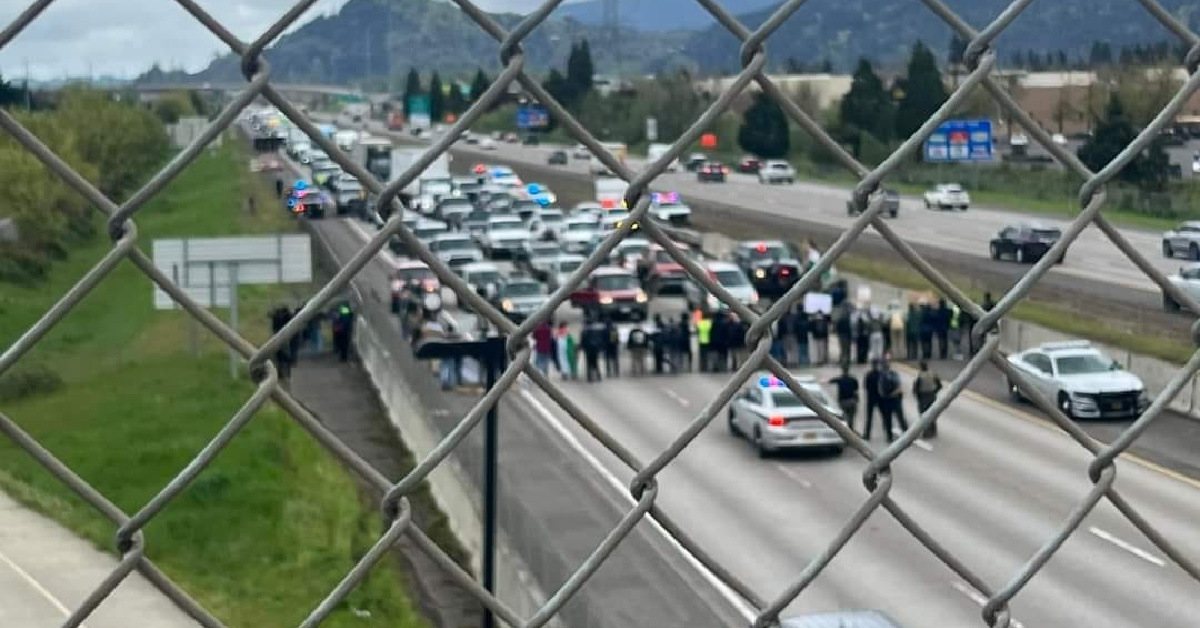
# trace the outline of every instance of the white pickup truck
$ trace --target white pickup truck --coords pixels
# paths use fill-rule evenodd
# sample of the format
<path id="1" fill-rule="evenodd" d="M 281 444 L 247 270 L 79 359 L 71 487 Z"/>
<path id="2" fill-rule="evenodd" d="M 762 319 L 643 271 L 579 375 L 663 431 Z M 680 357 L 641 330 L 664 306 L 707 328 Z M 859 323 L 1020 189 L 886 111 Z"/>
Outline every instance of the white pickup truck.
<path id="1" fill-rule="evenodd" d="M 938 184 L 931 190 L 924 192 L 924 203 L 926 209 L 945 209 L 966 211 L 970 203 L 969 194 L 958 184 L 952 183 L 950 184 Z"/>

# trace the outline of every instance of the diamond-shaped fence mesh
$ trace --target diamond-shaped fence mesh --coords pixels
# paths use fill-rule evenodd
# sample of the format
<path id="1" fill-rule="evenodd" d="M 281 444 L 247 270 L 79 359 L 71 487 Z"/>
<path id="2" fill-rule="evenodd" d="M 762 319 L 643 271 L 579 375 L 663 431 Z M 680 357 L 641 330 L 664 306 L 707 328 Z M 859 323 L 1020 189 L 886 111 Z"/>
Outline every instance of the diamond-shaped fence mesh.
<path id="1" fill-rule="evenodd" d="M 874 170 L 856 161 L 766 75 L 765 40 L 806 2 L 787 0 L 757 30 L 749 30 L 713 0 L 695 0 L 741 42 L 740 71 L 730 87 L 658 159 L 637 173 L 628 169 L 526 72 L 522 40 L 564 1 L 547 0 L 509 33 L 469 0 L 453 0 L 468 18 L 497 40 L 502 73 L 464 115 L 394 182 L 378 181 L 321 134 L 305 116 L 273 87 L 262 51 L 316 2 L 299 1 L 253 43 L 241 42 L 193 0 L 175 0 L 241 57 L 246 85 L 202 134 L 124 204 L 111 202 L 2 109 L 0 126 L 107 217 L 113 249 L 0 357 L 0 375 L 11 368 L 119 264 L 127 259 L 210 331 L 247 359 L 257 390 L 192 462 L 138 512 L 122 512 L 2 413 L 0 431 L 117 526 L 116 545 L 122 557 L 118 566 L 74 611 L 64 626 L 79 626 L 132 571 L 139 572 L 204 627 L 223 626 L 147 559 L 141 529 L 195 479 L 269 398 L 277 403 L 319 442 L 384 494 L 379 507 L 389 522 L 386 531 L 301 625 L 318 627 L 401 536 L 407 536 L 506 623 L 534 628 L 545 624 L 582 587 L 644 516 L 652 516 L 710 571 L 755 608 L 754 626 L 767 626 L 816 579 L 874 511 L 882 507 L 939 560 L 987 598 L 981 621 L 988 626 L 1010 626 L 1009 602 L 1038 573 L 1101 500 L 1107 499 L 1168 558 L 1198 581 L 1200 568 L 1171 545 L 1117 490 L 1115 461 L 1160 415 L 1170 401 L 1200 368 L 1200 352 L 1188 361 L 1140 418 L 1107 446 L 1081 431 L 1000 352 L 996 327 L 1088 225 L 1093 223 L 1168 296 L 1200 316 L 1200 306 L 1170 283 L 1104 218 L 1105 184 L 1148 145 L 1200 85 L 1200 39 L 1153 0 L 1138 0 L 1166 29 L 1191 48 L 1185 61 L 1190 77 L 1158 115 L 1109 165 L 1093 173 L 1025 113 L 991 75 L 997 59 L 991 43 L 1033 0 L 1016 0 L 980 31 L 970 26 L 938 0 L 917 0 L 969 43 L 963 56 L 968 73 L 943 106 Z M 160 271 L 137 247 L 136 214 L 257 98 L 266 98 L 393 212 L 387 224 L 334 275 L 287 325 L 261 346 L 254 346 L 200 306 Z M 393 237 L 398 237 L 464 302 L 506 334 L 512 359 L 496 385 L 409 474 L 393 484 L 329 432 L 286 391 L 269 358 L 316 316 Z M 397 194 L 476 122 L 515 82 L 546 107 L 555 121 L 629 186 L 625 196 L 633 216 L 603 242 L 539 310 L 518 326 L 494 308 L 425 248 L 401 221 L 404 210 Z M 635 473 L 628 489 L 636 504 L 532 617 L 519 617 L 446 556 L 411 520 L 407 495 L 447 457 L 523 373 Z M 529 335 L 536 324 L 547 319 L 629 233 L 635 220 L 702 286 L 750 324 L 746 341 L 755 350 L 675 441 L 645 464 L 574 405 L 530 361 Z M 688 536 L 686 528 L 658 508 L 656 476 L 690 444 L 755 371 L 768 368 L 868 462 L 862 479 L 867 496 L 839 532 L 775 599 L 762 599 Z M 851 195 L 858 217 L 791 290 L 762 313 L 750 310 L 718 284 L 647 216 L 650 184 L 725 111 L 752 81 L 860 181 Z M 937 401 L 896 441 L 878 452 L 815 399 L 768 353 L 770 328 L 869 227 L 877 231 L 907 261 L 976 322 L 971 337 L 981 347 Z M 1094 458 L 1086 471 L 1093 486 L 1040 548 L 1001 587 L 987 582 L 947 550 L 890 495 L 895 483 L 890 467 L 947 408 L 988 362 L 995 366 Z M 1058 242 L 990 311 L 985 311 L 921 257 L 880 218 L 884 198 L 875 191 L 973 91 L 984 88 L 1007 114 L 1059 162 L 1086 180 L 1079 192 L 1080 211 Z M 34 21 L 52 0 L 38 0 L 0 33 L 0 49 Z"/>

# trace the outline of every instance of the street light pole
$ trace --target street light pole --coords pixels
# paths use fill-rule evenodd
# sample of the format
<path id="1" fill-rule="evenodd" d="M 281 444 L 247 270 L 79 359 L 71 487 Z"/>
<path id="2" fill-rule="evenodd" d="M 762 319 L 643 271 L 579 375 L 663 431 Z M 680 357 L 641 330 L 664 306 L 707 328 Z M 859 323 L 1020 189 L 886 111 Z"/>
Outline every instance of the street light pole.
<path id="1" fill-rule="evenodd" d="M 482 496 L 483 506 L 481 571 L 480 578 L 483 588 L 495 596 L 495 582 L 498 476 L 498 402 L 490 407 L 485 418 L 484 463 L 482 474 Z M 479 361 L 485 370 L 485 395 L 493 389 L 507 361 L 505 336 L 496 336 L 478 340 L 431 340 L 417 344 L 416 353 L 417 359 L 460 359 L 470 357 Z M 491 609 L 484 606 L 481 628 L 494 628 L 495 620 Z"/>

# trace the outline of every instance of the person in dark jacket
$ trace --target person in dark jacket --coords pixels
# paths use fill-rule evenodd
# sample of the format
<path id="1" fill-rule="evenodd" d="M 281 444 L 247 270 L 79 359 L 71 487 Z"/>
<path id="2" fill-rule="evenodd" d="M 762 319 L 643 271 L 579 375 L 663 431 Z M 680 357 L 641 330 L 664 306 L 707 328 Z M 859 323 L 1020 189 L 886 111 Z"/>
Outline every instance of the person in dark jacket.
<path id="1" fill-rule="evenodd" d="M 289 380 L 290 376 L 292 363 L 292 356 L 290 353 L 290 343 L 276 351 L 276 366 L 280 378 Z M 278 334 L 286 325 L 291 320 L 292 315 L 286 306 L 279 305 L 270 312 L 270 318 L 272 334 Z"/>
<path id="2" fill-rule="evenodd" d="M 985 312 L 989 312 L 995 308 L 996 304 L 990 292 L 985 292 L 983 300 L 980 305 Z"/>
<path id="3" fill-rule="evenodd" d="M 862 387 L 865 391 L 866 401 L 866 406 L 864 416 L 864 426 L 860 433 L 864 439 L 869 440 L 871 433 L 874 414 L 879 404 L 879 379 L 880 373 L 878 361 L 872 361 L 870 370 L 864 375 L 863 380 Z M 844 369 L 849 367 L 844 365 Z"/>
<path id="4" fill-rule="evenodd" d="M 870 338 L 872 322 L 869 311 L 864 308 L 858 311 L 854 321 L 855 344 L 856 360 L 858 364 L 867 364 L 870 354 Z"/>
<path id="5" fill-rule="evenodd" d="M 604 350 L 606 343 L 605 325 L 601 322 L 589 317 L 586 322 L 581 337 L 581 343 L 585 356 L 587 382 L 601 381 L 601 376 L 599 364 L 601 354 Z"/>
<path id="6" fill-rule="evenodd" d="M 690 372 L 692 368 L 692 345 L 691 338 L 692 334 L 690 318 L 688 312 L 682 312 L 673 339 L 676 350 L 672 360 L 674 372 Z"/>
<path id="7" fill-rule="evenodd" d="M 921 311 L 915 303 L 909 303 L 905 324 L 906 358 L 911 361 L 918 359 L 919 353 L 919 338 L 922 315 Z"/>
<path id="8" fill-rule="evenodd" d="M 344 362 L 348 360 L 355 315 L 348 301 L 343 301 L 334 311 L 332 315 L 332 324 L 334 345 L 340 361 Z"/>
<path id="9" fill-rule="evenodd" d="M 930 360 L 933 356 L 933 338 L 936 327 L 936 314 L 932 307 L 927 303 L 922 303 L 920 310 L 919 337 L 921 348 L 921 359 Z"/>
<path id="10" fill-rule="evenodd" d="M 744 363 L 748 356 L 748 351 L 745 338 L 747 332 L 749 328 L 749 323 L 740 319 L 736 314 L 730 314 L 727 324 L 729 329 L 729 343 L 732 362 L 731 366 L 731 370 L 736 371 L 742 363 Z"/>
<path id="11" fill-rule="evenodd" d="M 880 363 L 878 379 L 879 392 L 878 397 L 878 404 L 880 411 L 886 439 L 889 444 L 894 441 L 893 418 L 895 419 L 901 433 L 908 431 L 908 425 L 903 412 L 903 394 L 900 375 L 885 361 Z"/>
<path id="12" fill-rule="evenodd" d="M 610 316 L 604 322 L 604 346 L 606 375 L 609 377 L 620 377 L 620 361 L 619 357 L 620 339 L 618 328 Z"/>
<path id="13" fill-rule="evenodd" d="M 818 312 L 812 314 L 809 320 L 810 324 L 810 334 L 812 342 L 815 364 L 822 366 L 828 364 L 829 356 L 829 320 L 826 314 Z"/>
<path id="14" fill-rule="evenodd" d="M 853 324 L 851 318 L 852 314 L 848 304 L 844 304 L 841 308 L 835 311 L 834 329 L 838 339 L 840 353 L 839 360 L 842 365 L 850 365 L 852 358 L 852 344 Z"/>
<path id="15" fill-rule="evenodd" d="M 654 329 L 649 338 L 652 350 L 654 365 L 654 373 L 659 375 L 663 374 L 664 359 L 667 349 L 668 331 L 665 327 L 661 314 L 656 313 L 653 320 L 654 324 Z"/>
<path id="16" fill-rule="evenodd" d="M 960 325 L 961 333 L 964 338 L 967 345 L 967 355 L 968 359 L 977 353 L 977 348 L 971 332 L 974 326 L 977 321 L 973 318 L 969 312 L 965 310 L 960 310 Z"/>
<path id="17" fill-rule="evenodd" d="M 791 335 L 791 322 L 792 316 L 786 311 L 776 322 L 774 326 L 774 332 L 771 338 L 771 344 L 769 354 L 786 367 L 790 366 L 787 348 L 787 344 Z"/>
<path id="18" fill-rule="evenodd" d="M 858 402 L 859 381 L 851 374 L 848 366 L 844 366 L 840 376 L 831 379 L 829 383 L 835 386 L 838 405 L 842 412 L 842 420 L 853 430 Z"/>
<path id="19" fill-rule="evenodd" d="M 951 320 L 951 312 L 944 298 L 939 298 L 938 305 L 935 315 L 935 332 L 937 336 L 938 348 L 938 352 L 940 359 L 944 360 L 948 359 L 949 345 L 948 337 Z"/>
<path id="20" fill-rule="evenodd" d="M 791 335 L 789 339 L 789 345 L 794 347 L 794 351 L 789 351 L 789 356 L 794 353 L 796 357 L 795 363 L 802 368 L 810 365 L 812 360 L 810 350 L 810 316 L 798 305 L 791 316 L 792 322 L 790 327 Z"/>
<path id="21" fill-rule="evenodd" d="M 712 372 L 725 372 L 729 364 L 729 342 L 727 318 L 724 313 L 718 312 L 713 314 L 710 347 L 710 352 L 713 364 Z"/>

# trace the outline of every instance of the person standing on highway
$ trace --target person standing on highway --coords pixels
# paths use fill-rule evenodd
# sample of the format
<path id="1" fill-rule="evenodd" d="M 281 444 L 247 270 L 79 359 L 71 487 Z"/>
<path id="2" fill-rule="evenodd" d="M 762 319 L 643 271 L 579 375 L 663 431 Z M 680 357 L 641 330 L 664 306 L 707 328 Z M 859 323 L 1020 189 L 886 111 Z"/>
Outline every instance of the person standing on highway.
<path id="1" fill-rule="evenodd" d="M 282 179 L 277 178 L 275 181 L 275 186 L 276 194 L 278 199 L 283 199 L 284 184 Z"/>
<path id="2" fill-rule="evenodd" d="M 796 355 L 796 364 L 800 367 L 806 367 L 811 364 L 810 349 L 810 323 L 809 314 L 804 311 L 802 306 L 797 305 L 791 317 L 790 333 L 787 339 L 790 346 L 787 346 L 788 356 Z"/>
<path id="3" fill-rule="evenodd" d="M 771 338 L 770 355 L 786 368 L 789 366 L 789 354 L 787 350 L 787 341 L 791 334 L 791 328 L 792 318 L 789 312 L 785 311 L 778 319 L 774 326 L 774 332 Z"/>
<path id="4" fill-rule="evenodd" d="M 960 313 L 960 332 L 962 337 L 962 341 L 966 346 L 966 358 L 969 359 L 977 353 L 974 340 L 971 333 L 976 321 L 969 311 L 963 309 Z"/>
<path id="5" fill-rule="evenodd" d="M 348 361 L 355 315 L 348 301 L 343 301 L 335 310 L 332 317 L 333 338 L 335 348 L 341 362 Z"/>
<path id="6" fill-rule="evenodd" d="M 862 386 L 866 395 L 866 404 L 863 429 L 860 433 L 864 439 L 870 440 L 874 415 L 879 403 L 879 381 L 880 373 L 878 361 L 872 361 L 870 369 L 864 376 Z M 843 371 L 848 371 L 849 365 L 843 363 Z"/>
<path id="7" fill-rule="evenodd" d="M 291 367 L 293 363 L 293 357 L 290 353 L 290 343 L 283 345 L 276 353 L 276 366 L 280 379 L 290 379 Z M 271 327 L 273 335 L 278 334 L 292 318 L 292 314 L 287 307 L 281 304 L 271 311 L 270 316 Z"/>
<path id="8" fill-rule="evenodd" d="M 905 335 L 905 311 L 899 307 L 898 303 L 893 302 L 889 320 L 889 332 L 888 341 L 885 347 L 885 352 L 894 355 L 898 355 L 900 351 L 900 347 L 905 345 L 906 336 Z"/>
<path id="9" fill-rule="evenodd" d="M 654 372 L 657 376 L 663 374 L 664 359 L 667 348 L 667 331 L 664 327 L 664 323 L 661 314 L 656 313 L 653 320 L 654 327 L 649 336 L 649 341 L 651 345 L 654 363 Z"/>
<path id="10" fill-rule="evenodd" d="M 828 364 L 829 358 L 829 320 L 827 315 L 821 312 L 814 312 L 809 319 L 810 323 L 810 331 L 813 348 L 814 358 L 815 364 L 821 366 Z M 805 340 L 798 333 L 798 342 Z"/>
<path id="11" fill-rule="evenodd" d="M 868 323 L 869 327 L 868 345 L 869 343 L 868 358 L 872 360 L 882 359 L 886 350 L 886 342 L 885 321 L 882 313 L 872 313 L 865 319 Z"/>
<path id="12" fill-rule="evenodd" d="M 938 348 L 938 352 L 940 359 L 944 360 L 948 359 L 949 351 L 949 342 L 948 337 L 951 319 L 951 312 L 944 297 L 939 299 L 935 317 L 935 331 L 937 336 Z"/>
<path id="13" fill-rule="evenodd" d="M 692 333 L 690 315 L 686 311 L 681 313 L 673 344 L 676 349 L 671 360 L 673 372 L 690 372 L 692 368 Z"/>
<path id="14" fill-rule="evenodd" d="M 906 349 L 906 356 L 907 360 L 912 361 L 917 360 L 919 355 L 919 338 L 921 322 L 921 311 L 916 304 L 909 302 L 904 329 Z"/>
<path id="15" fill-rule="evenodd" d="M 606 342 L 605 327 L 601 322 L 592 317 L 588 316 L 581 338 L 581 342 L 585 357 L 586 378 L 587 382 L 601 381 L 601 377 L 599 364 L 600 356 Z"/>
<path id="16" fill-rule="evenodd" d="M 711 357 L 711 341 L 713 326 L 713 322 L 712 318 L 702 315 L 696 323 L 699 365 L 700 372 L 707 372 L 711 371 L 713 367 Z"/>
<path id="17" fill-rule="evenodd" d="M 553 361 L 554 347 L 553 331 L 549 321 L 543 320 L 535 326 L 532 334 L 534 342 L 534 363 L 536 368 L 544 375 L 548 375 L 551 362 Z"/>
<path id="18" fill-rule="evenodd" d="M 848 365 L 852 363 L 852 334 L 853 330 L 852 315 L 852 311 L 848 302 L 844 302 L 837 311 L 835 315 L 834 329 L 838 339 L 839 353 L 839 360 L 842 365 Z"/>
<path id="19" fill-rule="evenodd" d="M 836 387 L 838 405 L 842 412 L 842 420 L 853 430 L 858 402 L 859 381 L 851 374 L 848 366 L 843 366 L 841 375 L 830 380 L 830 384 Z"/>
<path id="20" fill-rule="evenodd" d="M 995 308 L 996 304 L 990 292 L 985 292 L 981 305 L 982 309 L 986 312 L 990 312 L 991 310 Z"/>
<path id="21" fill-rule="evenodd" d="M 892 368 L 888 362 L 884 361 L 880 365 L 878 380 L 879 388 L 879 397 L 878 402 L 886 438 L 889 444 L 894 441 L 893 419 L 894 417 L 901 432 L 907 431 L 908 426 L 903 413 L 902 398 L 903 393 L 899 374 Z"/>
<path id="22" fill-rule="evenodd" d="M 646 373 L 646 355 L 648 343 L 647 334 L 640 324 L 631 329 L 628 336 L 626 344 L 630 354 L 631 360 L 631 374 L 634 376 L 644 376 Z"/>
<path id="23" fill-rule="evenodd" d="M 929 360 L 933 358 L 933 338 L 936 327 L 936 314 L 930 304 L 926 302 L 921 304 L 920 313 L 919 338 L 921 347 L 921 359 Z"/>
<path id="24" fill-rule="evenodd" d="M 748 356 L 748 349 L 746 343 L 746 337 L 749 327 L 749 323 L 740 319 L 736 314 L 730 313 L 728 325 L 729 327 L 729 339 L 731 358 L 732 360 L 731 371 L 736 371 L 746 360 Z"/>
<path id="25" fill-rule="evenodd" d="M 948 339 L 950 350 L 950 355 L 953 360 L 963 360 L 962 346 L 961 311 L 959 306 L 955 303 L 949 303 Z"/>
<path id="26" fill-rule="evenodd" d="M 870 343 L 873 322 L 873 318 L 869 310 L 869 305 L 864 304 L 864 306 L 858 309 L 853 319 L 853 328 L 855 339 L 855 344 L 856 360 L 858 364 L 867 364 L 871 358 Z"/>
<path id="27" fill-rule="evenodd" d="M 620 360 L 619 356 L 620 340 L 619 330 L 611 317 L 607 317 L 604 323 L 604 345 L 606 375 L 609 377 L 620 377 Z"/>
<path id="28" fill-rule="evenodd" d="M 938 374 L 930 370 L 927 362 L 922 360 L 919 364 L 919 374 L 914 380 L 912 388 L 913 394 L 917 401 L 919 412 L 923 415 L 933 404 L 936 400 L 938 392 L 942 389 L 942 383 Z M 924 431 L 924 438 L 937 438 L 936 420 Z"/>
<path id="29" fill-rule="evenodd" d="M 724 313 L 718 311 L 713 314 L 710 347 L 712 366 L 712 372 L 720 373 L 725 371 L 728 367 L 728 351 L 729 347 L 728 340 L 728 325 Z"/>
<path id="30" fill-rule="evenodd" d="M 559 322 L 555 337 L 555 347 L 561 374 L 564 380 L 573 380 L 577 378 L 576 361 L 576 350 L 575 341 L 570 332 L 568 325 L 564 322 Z"/>

